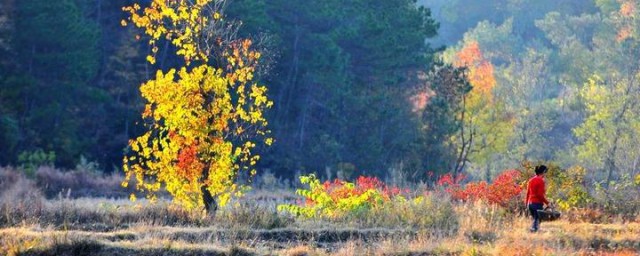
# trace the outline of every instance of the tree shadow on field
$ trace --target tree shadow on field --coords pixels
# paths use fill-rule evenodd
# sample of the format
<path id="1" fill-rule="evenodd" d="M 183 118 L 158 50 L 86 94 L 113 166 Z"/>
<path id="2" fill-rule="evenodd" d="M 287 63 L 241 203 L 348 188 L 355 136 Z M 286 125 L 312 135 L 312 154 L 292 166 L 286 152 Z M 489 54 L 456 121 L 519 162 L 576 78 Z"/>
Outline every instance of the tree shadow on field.
<path id="1" fill-rule="evenodd" d="M 70 243 L 59 243 L 47 248 L 41 248 L 28 250 L 16 255 L 27 256 L 86 256 L 129 255 L 136 255 L 149 256 L 162 255 L 166 256 L 179 255 L 195 256 L 206 255 L 232 255 L 236 256 L 247 255 L 255 255 L 255 253 L 234 247 L 227 251 L 210 249 L 180 248 L 139 248 L 117 247 L 102 244 L 96 241 L 88 241 L 84 240 Z"/>

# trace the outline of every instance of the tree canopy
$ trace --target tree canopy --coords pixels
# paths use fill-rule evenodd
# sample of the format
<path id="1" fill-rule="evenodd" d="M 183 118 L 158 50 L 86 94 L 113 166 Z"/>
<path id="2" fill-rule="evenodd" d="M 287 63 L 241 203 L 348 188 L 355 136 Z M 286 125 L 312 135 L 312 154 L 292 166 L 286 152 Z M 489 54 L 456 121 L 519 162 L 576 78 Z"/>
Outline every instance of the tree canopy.
<path id="1" fill-rule="evenodd" d="M 253 49 L 251 40 L 235 38 L 232 24 L 224 22 L 223 12 L 226 3 L 222 1 L 170 1 L 158 0 L 143 8 L 136 4 L 123 9 L 131 14 L 129 19 L 135 26 L 144 30 L 152 49 L 147 61 L 154 65 L 158 48 L 157 44 L 160 39 L 169 41 L 175 48 L 175 53 L 183 58 L 184 66 L 178 70 L 172 69 L 166 72 L 158 70 L 155 77 L 141 85 L 140 90 L 145 101 L 145 108 L 141 116 L 147 121 L 148 132 L 128 142 L 133 155 L 124 157 L 124 170 L 127 175 L 123 185 L 128 185 L 130 178 L 135 177 L 136 188 L 150 193 L 149 198 L 155 198 L 153 193 L 165 187 L 177 202 L 189 209 L 203 207 L 207 210 L 214 209 L 218 205 L 224 206 L 232 196 L 242 192 L 242 184 L 237 181 L 242 175 L 251 176 L 255 174 L 254 167 L 260 157 L 253 153 L 256 141 L 263 141 L 269 146 L 272 142 L 263 112 L 273 104 L 266 96 L 266 87 L 253 82 L 253 75 L 261 54 Z M 122 24 L 126 26 L 128 21 L 123 20 Z"/>

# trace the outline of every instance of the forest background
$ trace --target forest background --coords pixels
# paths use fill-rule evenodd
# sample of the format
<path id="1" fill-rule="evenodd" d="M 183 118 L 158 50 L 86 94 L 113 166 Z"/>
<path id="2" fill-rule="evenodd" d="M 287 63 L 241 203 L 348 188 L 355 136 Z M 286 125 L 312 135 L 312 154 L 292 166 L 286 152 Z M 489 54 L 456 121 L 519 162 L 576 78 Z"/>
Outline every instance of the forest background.
<path id="1" fill-rule="evenodd" d="M 290 178 L 302 173 L 316 172 L 323 177 L 350 179 L 363 175 L 412 180 L 435 178 L 437 174 L 464 172 L 478 179 L 490 180 L 505 169 L 519 168 L 524 161 L 551 161 L 564 168 L 579 165 L 587 168 L 589 180 L 606 185 L 615 180 L 639 178 L 640 150 L 640 110 L 638 3 L 632 0 L 558 1 L 499 0 L 490 2 L 466 0 L 386 1 L 295 1 L 233 0 L 224 17 L 243 22 L 238 34 L 252 38 L 265 57 L 256 78 L 266 84 L 275 106 L 265 114 L 276 141 L 271 148 L 260 148 L 262 158 L 257 169 Z M 80 164 L 91 164 L 104 173 L 121 172 L 123 154 L 128 154 L 127 141 L 145 132 L 140 114 L 144 106 L 138 86 L 152 76 L 156 69 L 167 70 L 179 64 L 165 41 L 154 66 L 144 60 L 151 47 L 144 40 L 136 40 L 136 32 L 117 23 L 127 16 L 120 8 L 133 4 L 129 1 L 36 0 L 30 1 L 1 0 L 0 5 L 0 166 L 30 166 L 51 165 L 71 169 Z"/>

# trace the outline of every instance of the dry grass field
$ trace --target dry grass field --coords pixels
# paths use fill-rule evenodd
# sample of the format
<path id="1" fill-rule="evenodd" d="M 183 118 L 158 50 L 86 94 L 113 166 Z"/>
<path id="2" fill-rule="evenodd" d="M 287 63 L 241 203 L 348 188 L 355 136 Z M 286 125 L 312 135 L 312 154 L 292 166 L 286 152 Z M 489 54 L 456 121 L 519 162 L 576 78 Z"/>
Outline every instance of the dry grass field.
<path id="1" fill-rule="evenodd" d="M 607 216 L 594 218 L 576 217 L 576 213 L 570 213 L 561 220 L 543 223 L 541 233 L 528 233 L 530 221 L 524 216 L 482 203 L 458 203 L 439 195 L 431 195 L 426 203 L 410 208 L 399 209 L 392 207 L 373 214 L 364 214 L 335 219 L 300 219 L 275 210 L 277 203 L 291 201 L 293 197 L 291 190 L 275 189 L 256 189 L 238 202 L 222 209 L 212 216 L 184 211 L 164 201 L 153 203 L 143 200 L 110 199 L 97 197 L 73 197 L 73 191 L 47 197 L 33 180 L 1 170 L 2 188 L 0 192 L 0 255 L 640 255 L 640 220 Z M 103 185 L 100 189 L 108 190 L 110 185 Z"/>

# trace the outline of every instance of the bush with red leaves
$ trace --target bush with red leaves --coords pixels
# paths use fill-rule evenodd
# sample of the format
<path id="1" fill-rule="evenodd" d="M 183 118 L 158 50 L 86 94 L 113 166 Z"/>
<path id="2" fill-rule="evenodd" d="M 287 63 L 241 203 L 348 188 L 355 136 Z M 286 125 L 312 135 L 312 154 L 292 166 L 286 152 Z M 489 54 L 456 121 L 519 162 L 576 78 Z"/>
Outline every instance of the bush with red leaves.
<path id="1" fill-rule="evenodd" d="M 504 207 L 511 207 L 516 202 L 518 202 L 522 188 L 518 183 L 518 181 L 523 174 L 517 170 L 508 170 L 501 173 L 495 178 L 491 184 L 484 181 L 472 182 L 462 185 L 461 182 L 465 177 L 462 175 L 458 175 L 454 177 L 450 174 L 443 175 L 437 182 L 437 186 L 444 188 L 445 191 L 450 194 L 453 199 L 463 201 L 476 201 L 481 200 Z"/>

